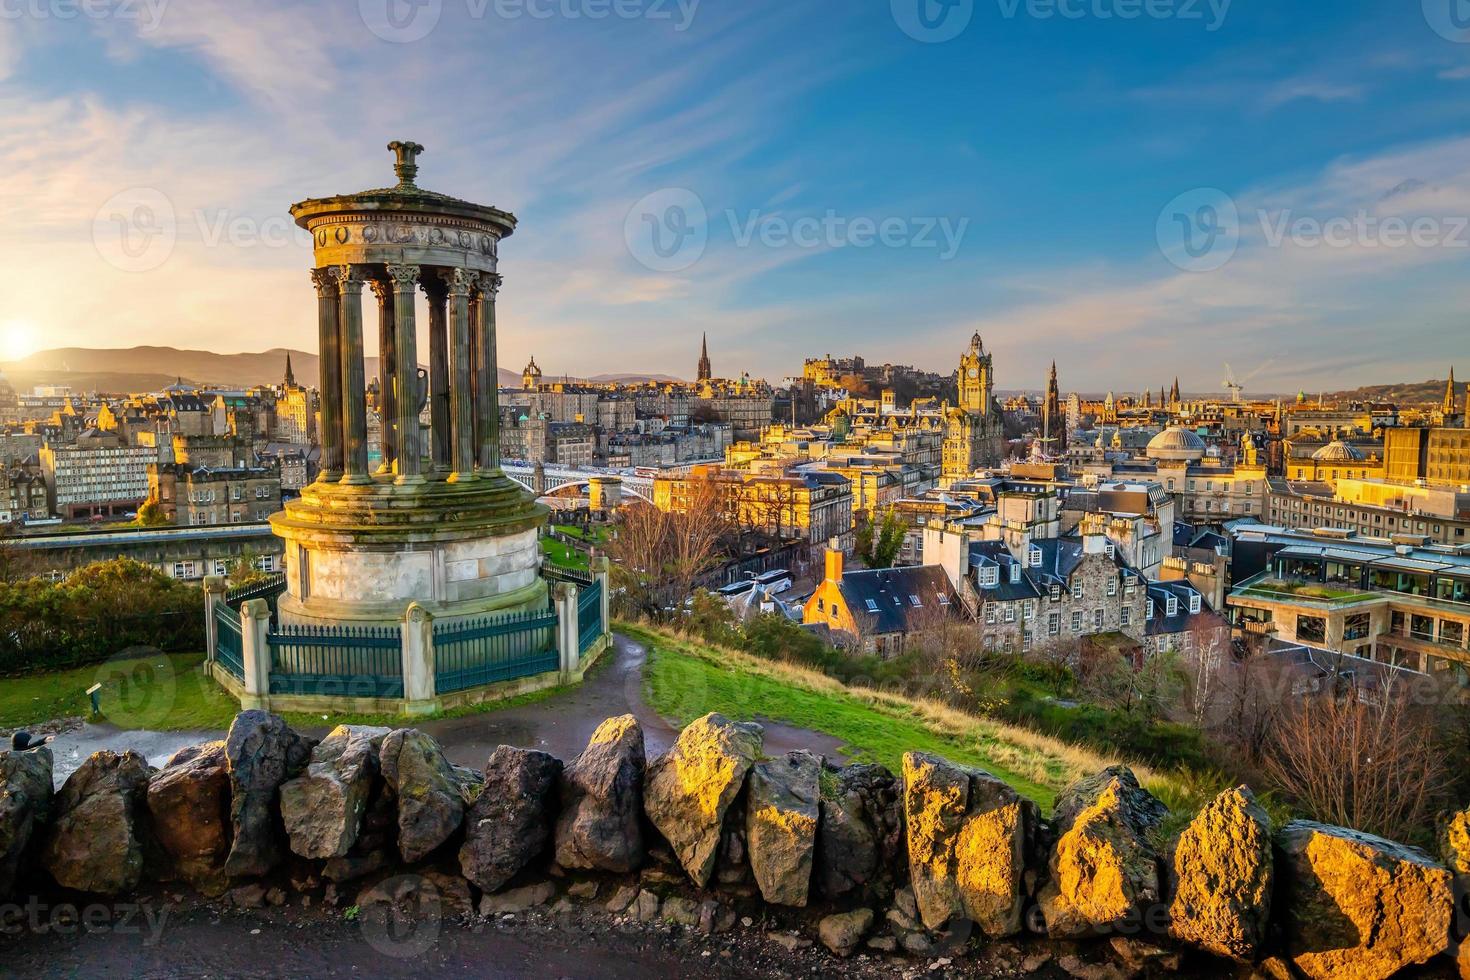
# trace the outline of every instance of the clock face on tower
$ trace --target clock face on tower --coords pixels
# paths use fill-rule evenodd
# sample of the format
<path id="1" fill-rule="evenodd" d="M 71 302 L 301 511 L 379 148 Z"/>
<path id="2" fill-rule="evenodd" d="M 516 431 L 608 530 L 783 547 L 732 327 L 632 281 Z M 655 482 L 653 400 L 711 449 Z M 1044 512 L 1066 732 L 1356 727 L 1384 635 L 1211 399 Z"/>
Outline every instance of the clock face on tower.
<path id="1" fill-rule="evenodd" d="M 971 379 L 978 378 L 978 369 L 973 367 L 969 369 L 968 374 Z"/>

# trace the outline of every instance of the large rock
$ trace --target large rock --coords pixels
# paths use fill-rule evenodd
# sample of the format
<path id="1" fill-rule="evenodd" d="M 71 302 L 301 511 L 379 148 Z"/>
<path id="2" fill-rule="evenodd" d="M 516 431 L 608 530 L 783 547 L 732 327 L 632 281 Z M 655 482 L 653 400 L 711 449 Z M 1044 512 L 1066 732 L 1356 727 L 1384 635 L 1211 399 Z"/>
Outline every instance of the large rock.
<path id="1" fill-rule="evenodd" d="M 830 915 L 820 920 L 818 930 L 821 941 L 831 952 L 840 957 L 847 957 L 852 953 L 871 927 L 875 916 L 871 909 L 861 908 L 854 911 Z"/>
<path id="2" fill-rule="evenodd" d="M 450 839 L 462 822 L 465 809 L 465 785 L 446 759 L 439 744 L 431 737 L 415 729 L 392 731 L 382 742 L 380 760 L 383 777 L 397 804 L 398 845 L 403 860 L 411 863 L 420 860 Z"/>
<path id="3" fill-rule="evenodd" d="M 155 836 L 173 859 L 180 875 L 200 891 L 212 897 L 223 894 L 228 887 L 225 865 L 231 842 L 231 787 L 225 741 L 215 741 L 188 747 L 179 751 L 149 780 L 147 800 Z"/>
<path id="4" fill-rule="evenodd" d="M 997 778 L 981 770 L 967 768 L 929 754 L 910 752 L 903 757 L 904 807 L 908 839 L 909 870 L 920 917 L 928 928 L 937 929 L 951 919 L 969 919 L 989 937 L 1008 936 L 1020 932 L 1025 894 L 1026 854 L 1038 820 L 1037 808 Z"/>
<path id="5" fill-rule="evenodd" d="M 820 778 L 824 762 L 820 757 L 806 750 L 797 750 L 775 759 L 757 763 L 750 772 L 746 811 L 747 847 L 752 871 L 765 902 L 803 908 L 808 899 L 820 812 Z"/>
<path id="6" fill-rule="evenodd" d="M 0 901 L 8 900 L 19 876 L 23 874 L 40 842 L 50 816 L 53 793 L 53 758 L 50 748 L 43 747 L 28 751 L 0 751 Z"/>
<path id="7" fill-rule="evenodd" d="M 649 766 L 644 805 L 649 819 L 670 844 L 691 879 L 701 887 L 709 883 L 718 856 L 722 826 L 727 811 L 743 787 L 749 769 L 761 755 L 763 729 L 755 723 L 734 723 L 714 712 L 695 721 L 683 730 L 669 751 Z"/>
<path id="8" fill-rule="evenodd" d="M 1150 837 L 1167 814 L 1167 808 L 1139 785 L 1132 771 L 1117 765 L 1074 782 L 1059 796 L 1054 813 L 1054 826 L 1058 837 L 1050 859 L 1050 878 L 1038 898 L 1049 935 L 1056 937 L 1076 937 L 1109 931 L 1120 926 L 1137 927 L 1148 910 L 1161 900 L 1159 861 Z"/>
<path id="9" fill-rule="evenodd" d="M 903 840 L 902 786 L 894 775 L 881 765 L 851 765 L 840 768 L 828 767 L 822 779 L 823 791 L 815 857 L 814 883 L 821 895 L 832 901 L 856 894 L 879 901 L 893 894 L 893 870 L 906 864 Z"/>
<path id="10" fill-rule="evenodd" d="M 1246 786 L 1225 791 L 1205 806 L 1184 830 L 1175 845 L 1170 863 L 1173 891 L 1170 909 L 1170 933 L 1177 939 L 1197 946 L 1219 956 L 1248 962 L 1256 960 L 1266 938 L 1274 881 L 1270 819 Z"/>
<path id="11" fill-rule="evenodd" d="M 561 814 L 556 825 L 556 861 L 563 867 L 626 873 L 637 869 L 645 857 L 642 833 L 643 791 L 646 769 L 644 737 L 640 725 L 631 714 L 604 721 L 595 731 L 583 753 L 565 770 L 561 783 Z"/>
<path id="12" fill-rule="evenodd" d="M 346 856 L 357 841 L 362 821 L 379 768 L 379 755 L 383 741 L 391 729 L 342 725 L 336 728 L 312 750 L 311 760 L 304 774 L 281 785 L 280 807 L 291 850 L 299 856 L 314 859 L 327 859 Z"/>
<path id="13" fill-rule="evenodd" d="M 1360 832 L 1298 820 L 1285 826 L 1277 836 L 1277 866 L 1281 885 L 1278 919 L 1282 924 L 1287 957 L 1305 977 L 1350 980 L 1381 980 L 1410 965 L 1424 963 L 1448 949 L 1453 902 L 1451 873 L 1421 851 Z"/>
<path id="14" fill-rule="evenodd" d="M 483 789 L 469 812 L 464 842 L 458 855 L 464 876 L 487 893 L 499 890 L 544 851 L 551 837 L 556 805 L 555 794 L 563 763 L 547 753 L 502 745 L 492 753 L 485 765 Z"/>
<path id="15" fill-rule="evenodd" d="M 147 817 L 146 794 L 151 771 L 143 756 L 130 751 L 119 754 L 109 751 L 94 752 L 65 782 L 54 802 L 56 819 L 42 856 L 47 869 L 59 885 L 80 891 L 109 895 L 129 892 L 140 882 L 144 866 L 144 836 Z"/>
<path id="16" fill-rule="evenodd" d="M 231 786 L 232 845 L 225 864 L 225 872 L 232 877 L 262 877 L 279 863 L 284 854 L 283 835 L 277 808 L 277 796 L 281 784 L 301 771 L 309 759 L 312 743 L 295 732 L 280 717 L 265 711 L 253 709 L 238 713 L 224 742 Z"/>

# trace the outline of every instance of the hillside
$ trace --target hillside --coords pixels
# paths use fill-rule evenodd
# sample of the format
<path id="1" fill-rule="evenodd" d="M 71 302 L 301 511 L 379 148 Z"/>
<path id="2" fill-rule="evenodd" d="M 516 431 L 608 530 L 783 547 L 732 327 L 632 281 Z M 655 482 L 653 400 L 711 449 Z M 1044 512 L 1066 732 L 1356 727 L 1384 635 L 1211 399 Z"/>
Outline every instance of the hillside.
<path id="1" fill-rule="evenodd" d="M 1356 401 L 1392 402 L 1400 406 L 1427 406 L 1438 405 L 1442 402 L 1446 385 L 1446 378 L 1414 383 L 1401 383 L 1367 386 L 1349 390 L 1324 393 L 1323 400 L 1328 403 L 1342 403 Z M 1457 379 L 1457 391 L 1462 387 L 1465 379 Z"/>
<path id="2" fill-rule="evenodd" d="M 79 391 L 134 392 L 156 390 L 181 378 L 187 383 L 235 388 L 279 382 L 283 375 L 288 353 L 298 382 L 315 386 L 319 372 L 318 355 L 304 351 L 275 348 L 263 352 L 226 354 L 161 346 L 142 346 L 124 349 L 62 348 L 39 352 L 21 360 L 0 364 L 0 369 L 18 390 L 26 391 L 38 384 L 68 385 Z M 501 369 L 500 384 L 519 386 L 520 378 L 517 373 Z M 370 379 L 377 373 L 377 357 L 366 358 L 366 374 Z"/>

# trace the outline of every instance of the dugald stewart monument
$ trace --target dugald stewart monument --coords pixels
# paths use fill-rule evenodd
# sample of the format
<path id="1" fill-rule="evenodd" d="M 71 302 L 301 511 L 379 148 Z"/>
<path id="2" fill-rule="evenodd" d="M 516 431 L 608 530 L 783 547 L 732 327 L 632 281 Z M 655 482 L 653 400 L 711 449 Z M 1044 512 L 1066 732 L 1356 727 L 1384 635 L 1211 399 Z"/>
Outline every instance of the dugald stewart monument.
<path id="1" fill-rule="evenodd" d="M 394 141 L 396 183 L 389 187 L 303 201 L 290 208 L 293 217 L 313 238 L 321 359 L 321 474 L 270 521 L 285 544 L 287 591 L 279 600 L 279 620 L 286 625 L 387 625 L 400 623 L 409 604 L 418 603 L 439 621 L 546 607 L 548 600 L 537 537 L 547 509 L 500 471 L 495 305 L 502 279 L 497 269 L 500 242 L 514 233 L 516 218 L 508 212 L 422 189 L 416 182 L 421 144 Z M 377 391 L 382 433 L 374 455 L 368 441 L 363 308 L 368 291 L 376 301 L 380 372 Z M 420 328 L 429 335 L 430 362 L 427 377 L 416 361 Z M 421 290 L 428 297 L 428 323 L 416 321 L 415 294 Z M 430 423 L 426 431 L 419 420 L 427 402 Z"/>

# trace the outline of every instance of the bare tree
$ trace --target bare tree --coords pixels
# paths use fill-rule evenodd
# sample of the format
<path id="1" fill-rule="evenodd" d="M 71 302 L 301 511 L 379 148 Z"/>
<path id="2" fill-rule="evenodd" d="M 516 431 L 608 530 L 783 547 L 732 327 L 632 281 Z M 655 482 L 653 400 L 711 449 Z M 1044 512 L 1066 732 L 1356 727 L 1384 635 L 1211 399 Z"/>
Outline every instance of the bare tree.
<path id="1" fill-rule="evenodd" d="M 1444 760 L 1435 734 L 1432 714 L 1390 690 L 1377 704 L 1351 696 L 1312 696 L 1284 710 L 1265 754 L 1265 770 L 1272 779 L 1314 819 L 1401 840 L 1421 837 L 1431 821 L 1446 774 Z"/>
<path id="2" fill-rule="evenodd" d="M 1195 621 L 1185 635 L 1182 665 L 1185 681 L 1185 701 L 1195 726 L 1203 728 L 1213 713 L 1222 696 L 1222 675 L 1230 649 L 1230 629 L 1221 621 L 1208 617 L 1195 617 Z"/>
<path id="3" fill-rule="evenodd" d="M 720 488 L 710 481 L 695 481 L 677 510 L 664 511 L 647 504 L 633 504 L 622 509 L 617 537 L 607 548 L 614 559 L 615 576 L 626 602 L 638 613 L 655 618 L 664 618 L 664 613 L 689 595 L 701 578 L 724 561 L 723 544 L 731 532 Z"/>

